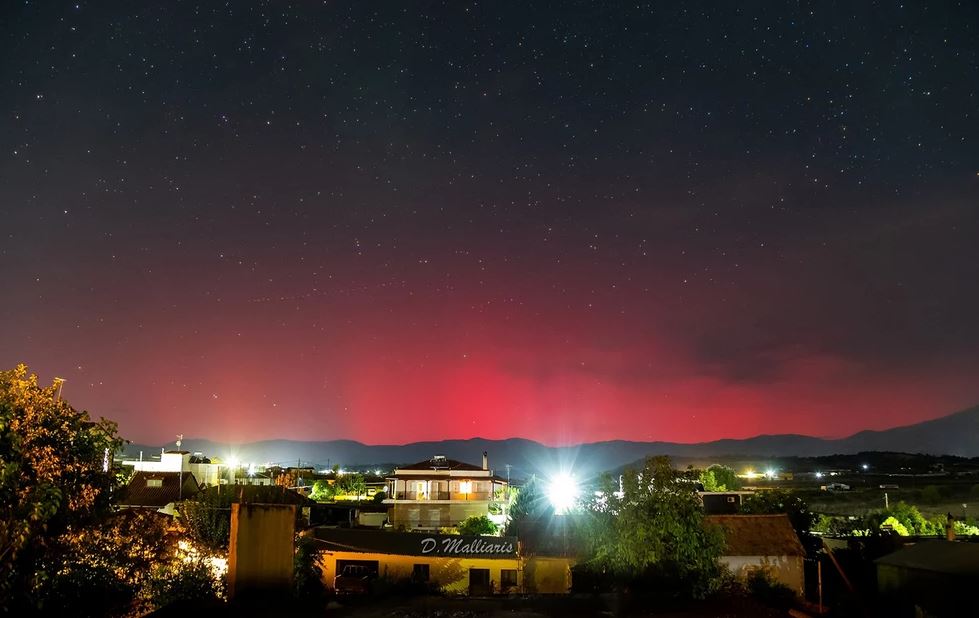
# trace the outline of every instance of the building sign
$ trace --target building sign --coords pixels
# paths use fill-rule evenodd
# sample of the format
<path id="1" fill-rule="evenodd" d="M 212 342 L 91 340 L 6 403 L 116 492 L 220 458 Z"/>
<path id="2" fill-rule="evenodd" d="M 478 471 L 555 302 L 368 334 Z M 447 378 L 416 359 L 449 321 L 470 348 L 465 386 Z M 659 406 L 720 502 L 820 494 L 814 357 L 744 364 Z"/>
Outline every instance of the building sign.
<path id="1" fill-rule="evenodd" d="M 314 537 L 319 543 L 321 549 L 329 551 L 453 558 L 473 558 L 516 559 L 518 546 L 516 537 L 502 537 L 467 535 L 451 535 L 413 532 L 401 532 L 320 527 L 315 530 Z"/>
<path id="2" fill-rule="evenodd" d="M 512 540 L 495 537 L 485 537 L 442 536 L 438 537 L 425 537 L 420 540 L 422 555 L 453 556 L 459 557 L 466 556 L 483 556 L 487 557 L 512 556 L 516 549 Z"/>

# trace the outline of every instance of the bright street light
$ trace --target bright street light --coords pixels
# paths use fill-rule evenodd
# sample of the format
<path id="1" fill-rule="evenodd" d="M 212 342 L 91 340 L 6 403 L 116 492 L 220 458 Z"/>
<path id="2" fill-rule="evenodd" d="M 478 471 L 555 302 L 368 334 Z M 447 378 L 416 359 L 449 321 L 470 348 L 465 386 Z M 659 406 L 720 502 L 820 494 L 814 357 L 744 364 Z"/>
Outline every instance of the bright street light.
<path id="1" fill-rule="evenodd" d="M 579 489 L 574 479 L 568 473 L 560 473 L 548 482 L 546 490 L 546 495 L 554 509 L 556 514 L 562 514 L 570 510 L 576 503 L 579 493 Z"/>

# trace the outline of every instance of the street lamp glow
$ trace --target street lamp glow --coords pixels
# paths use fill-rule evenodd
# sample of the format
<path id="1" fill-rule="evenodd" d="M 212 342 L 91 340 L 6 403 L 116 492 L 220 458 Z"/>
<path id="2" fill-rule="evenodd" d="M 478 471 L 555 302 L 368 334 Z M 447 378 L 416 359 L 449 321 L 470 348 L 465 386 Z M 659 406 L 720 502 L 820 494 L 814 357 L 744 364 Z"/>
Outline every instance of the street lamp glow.
<path id="1" fill-rule="evenodd" d="M 778 472 L 772 469 L 768 469 L 767 471 L 766 469 L 765 476 L 769 479 L 774 479 L 777 473 Z"/>
<path id="2" fill-rule="evenodd" d="M 861 466 L 864 471 L 865 471 L 869 469 L 869 465 L 865 463 Z"/>
<path id="3" fill-rule="evenodd" d="M 579 494 L 579 488 L 573 478 L 568 473 L 561 473 L 550 480 L 547 487 L 546 493 L 547 497 L 554 509 L 556 514 L 563 514 L 572 508 L 576 502 Z"/>

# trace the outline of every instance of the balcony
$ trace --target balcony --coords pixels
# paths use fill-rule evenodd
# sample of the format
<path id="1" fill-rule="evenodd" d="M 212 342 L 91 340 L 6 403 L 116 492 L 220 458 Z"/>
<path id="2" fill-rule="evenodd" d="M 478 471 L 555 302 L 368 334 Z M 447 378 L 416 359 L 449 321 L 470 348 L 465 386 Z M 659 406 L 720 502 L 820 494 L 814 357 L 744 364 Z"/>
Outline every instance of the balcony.
<path id="1" fill-rule="evenodd" d="M 460 501 L 488 501 L 493 500 L 492 494 L 488 492 L 477 492 L 466 494 L 455 492 L 433 491 L 426 494 L 415 492 L 400 492 L 392 496 L 396 500 L 421 501 L 443 500 Z"/>
<path id="2" fill-rule="evenodd" d="M 432 491 L 427 494 L 416 492 L 400 492 L 394 495 L 395 500 L 429 501 L 427 500 L 450 500 L 450 496 L 449 492 Z"/>

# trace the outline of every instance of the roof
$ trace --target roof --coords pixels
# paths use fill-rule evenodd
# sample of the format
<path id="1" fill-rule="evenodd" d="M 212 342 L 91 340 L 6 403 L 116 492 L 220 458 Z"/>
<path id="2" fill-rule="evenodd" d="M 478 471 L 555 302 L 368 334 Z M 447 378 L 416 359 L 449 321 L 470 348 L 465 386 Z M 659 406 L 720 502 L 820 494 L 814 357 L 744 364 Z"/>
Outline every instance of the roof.
<path id="1" fill-rule="evenodd" d="M 396 470 L 396 475 L 401 470 L 450 470 L 473 471 L 485 471 L 482 467 L 452 459 L 444 458 L 434 458 L 409 465 L 401 466 Z"/>
<path id="2" fill-rule="evenodd" d="M 969 575 L 974 578 L 979 577 L 979 544 L 960 542 L 950 542 L 946 540 L 928 540 L 915 543 L 876 560 L 876 564 L 954 575 Z"/>
<path id="3" fill-rule="evenodd" d="M 135 506 L 160 508 L 177 501 L 190 498 L 199 493 L 199 486 L 193 474 L 189 472 L 182 473 L 176 472 L 137 471 L 130 480 L 127 486 L 124 497 L 119 501 L 122 506 Z M 160 481 L 159 486 L 151 486 L 151 481 Z M 182 492 L 180 485 L 182 479 L 183 485 Z"/>
<path id="4" fill-rule="evenodd" d="M 242 502 L 259 503 L 268 502 L 278 504 L 291 504 L 301 506 L 310 506 L 316 504 L 316 502 L 293 490 L 282 486 L 274 485 L 228 484 L 209 487 L 203 491 L 213 494 L 218 493 L 231 492 L 233 502 Z"/>
<path id="5" fill-rule="evenodd" d="M 721 554 L 727 556 L 805 556 L 805 551 L 787 515 L 782 513 L 772 515 L 714 515 L 705 517 L 706 521 L 720 526 L 725 536 L 726 548 Z"/>
<path id="6" fill-rule="evenodd" d="M 443 475 L 437 475 L 429 473 L 402 473 L 398 471 L 395 476 L 387 477 L 388 480 L 423 480 L 454 481 L 466 479 L 464 477 L 450 477 Z M 473 479 L 481 481 L 493 481 L 506 484 L 507 480 L 496 475 L 489 475 L 489 471 L 478 469 L 473 472 L 485 472 L 488 476 L 477 476 L 473 475 Z"/>
<path id="7" fill-rule="evenodd" d="M 425 533 L 319 527 L 313 531 L 313 537 L 321 550 L 327 551 L 439 557 L 473 557 L 513 559 L 517 557 L 517 538 L 507 537 L 429 534 Z"/>

